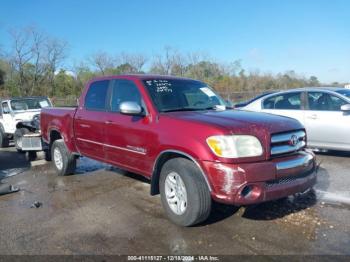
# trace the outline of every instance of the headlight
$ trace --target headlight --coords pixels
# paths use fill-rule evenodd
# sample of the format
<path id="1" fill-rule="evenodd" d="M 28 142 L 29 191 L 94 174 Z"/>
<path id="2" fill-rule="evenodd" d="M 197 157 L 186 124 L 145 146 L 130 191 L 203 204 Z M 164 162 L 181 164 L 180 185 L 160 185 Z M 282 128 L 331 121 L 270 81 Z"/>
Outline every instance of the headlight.
<path id="1" fill-rule="evenodd" d="M 255 136 L 245 135 L 233 135 L 227 136 L 221 135 L 223 136 L 212 136 L 206 139 L 207 143 L 210 148 L 217 156 L 227 158 L 236 158 L 249 157 L 262 156 L 263 150 L 260 142 Z"/>

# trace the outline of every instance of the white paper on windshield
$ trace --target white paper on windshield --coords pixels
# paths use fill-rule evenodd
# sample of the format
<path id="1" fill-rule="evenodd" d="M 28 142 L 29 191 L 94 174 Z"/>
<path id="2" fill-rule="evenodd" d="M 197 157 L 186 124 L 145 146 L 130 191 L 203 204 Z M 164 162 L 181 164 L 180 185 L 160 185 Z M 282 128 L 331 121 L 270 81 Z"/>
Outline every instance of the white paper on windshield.
<path id="1" fill-rule="evenodd" d="M 210 89 L 208 87 L 204 87 L 199 89 L 208 96 L 211 97 L 216 96 L 214 92 Z"/>
<path id="2" fill-rule="evenodd" d="M 45 100 L 39 102 L 41 108 L 48 107 L 49 107 L 49 105 L 47 101 Z"/>

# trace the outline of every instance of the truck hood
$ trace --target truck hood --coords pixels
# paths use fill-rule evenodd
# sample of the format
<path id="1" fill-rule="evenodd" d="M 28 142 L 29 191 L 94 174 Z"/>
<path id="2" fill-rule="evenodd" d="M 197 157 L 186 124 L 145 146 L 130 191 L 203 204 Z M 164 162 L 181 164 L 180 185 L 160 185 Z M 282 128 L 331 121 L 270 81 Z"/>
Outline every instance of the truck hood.
<path id="1" fill-rule="evenodd" d="M 276 133 L 299 129 L 303 129 L 304 128 L 301 123 L 294 119 L 265 113 L 252 112 L 239 110 L 234 110 L 216 111 L 213 110 L 209 111 L 196 111 L 176 112 L 166 113 L 169 117 L 179 119 L 177 120 L 193 121 L 205 124 L 213 125 L 225 129 L 233 134 L 242 132 L 247 133 L 259 133 L 263 130 L 270 133 Z"/>
<path id="2" fill-rule="evenodd" d="M 15 119 L 17 122 L 20 121 L 32 121 L 33 117 L 38 114 L 40 114 L 41 110 L 42 109 L 38 109 L 36 110 L 28 110 L 21 112 L 22 111 L 16 112 L 15 113 Z"/>

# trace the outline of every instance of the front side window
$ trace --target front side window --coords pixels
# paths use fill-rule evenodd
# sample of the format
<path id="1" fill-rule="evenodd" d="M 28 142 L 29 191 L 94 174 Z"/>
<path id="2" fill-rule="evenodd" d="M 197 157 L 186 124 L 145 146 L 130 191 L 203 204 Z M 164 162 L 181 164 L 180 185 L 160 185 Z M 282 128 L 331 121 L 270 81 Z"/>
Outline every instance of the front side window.
<path id="1" fill-rule="evenodd" d="M 309 110 L 322 111 L 340 111 L 341 106 L 347 104 L 347 102 L 340 98 L 334 95 L 328 94 L 330 93 L 320 92 L 309 92 L 308 94 L 308 98 Z"/>
<path id="2" fill-rule="evenodd" d="M 9 113 L 10 111 L 10 109 L 7 102 L 3 102 L 5 103 L 2 103 L 2 112 L 5 113 Z"/>
<path id="3" fill-rule="evenodd" d="M 142 103 L 141 100 L 141 95 L 136 85 L 135 85 L 133 81 L 121 79 L 122 80 L 115 80 L 112 86 L 111 101 L 111 111 L 114 112 L 119 112 L 120 110 L 120 104 L 123 102 L 134 102 L 140 105 L 141 107 Z"/>
<path id="4" fill-rule="evenodd" d="M 264 100 L 263 104 L 263 108 L 266 109 L 271 109 L 292 110 L 300 110 L 301 108 L 301 94 L 302 93 L 299 92 L 295 93 L 288 93 L 276 95 L 268 98 Z"/>
<path id="5" fill-rule="evenodd" d="M 106 102 L 109 83 L 109 80 L 102 80 L 104 81 L 99 81 L 93 82 L 90 86 L 85 98 L 85 108 L 90 110 L 94 110 L 101 111 L 106 109 Z"/>
<path id="6" fill-rule="evenodd" d="M 12 110 L 16 112 L 17 111 L 34 110 L 43 108 L 47 107 L 51 107 L 52 105 L 48 99 L 46 98 L 25 98 L 23 99 L 15 99 L 10 102 Z"/>
<path id="7" fill-rule="evenodd" d="M 182 111 L 207 110 L 212 109 L 217 106 L 221 106 L 224 108 L 226 104 L 224 100 L 220 96 L 215 93 L 215 91 L 204 83 L 195 80 L 177 79 L 148 79 L 143 81 L 144 85 L 148 91 L 153 101 L 159 112 Z"/>

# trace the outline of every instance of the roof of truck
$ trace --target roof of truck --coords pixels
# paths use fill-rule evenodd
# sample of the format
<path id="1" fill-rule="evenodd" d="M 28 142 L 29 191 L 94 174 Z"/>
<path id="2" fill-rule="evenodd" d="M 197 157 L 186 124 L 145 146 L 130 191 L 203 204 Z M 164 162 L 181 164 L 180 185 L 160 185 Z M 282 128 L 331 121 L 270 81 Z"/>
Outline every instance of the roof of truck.
<path id="1" fill-rule="evenodd" d="M 176 79 L 181 80 L 179 79 L 188 80 L 196 80 L 190 78 L 182 77 L 167 75 L 149 74 L 124 74 L 120 75 L 112 75 L 97 77 L 93 78 L 91 81 L 101 80 L 105 79 L 124 78 L 130 78 L 142 80 L 155 79 Z"/>

